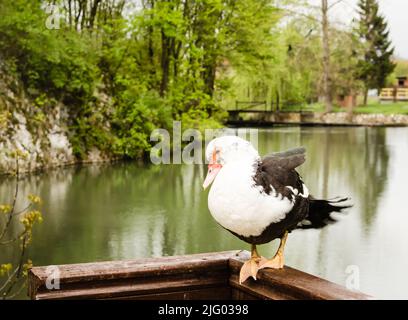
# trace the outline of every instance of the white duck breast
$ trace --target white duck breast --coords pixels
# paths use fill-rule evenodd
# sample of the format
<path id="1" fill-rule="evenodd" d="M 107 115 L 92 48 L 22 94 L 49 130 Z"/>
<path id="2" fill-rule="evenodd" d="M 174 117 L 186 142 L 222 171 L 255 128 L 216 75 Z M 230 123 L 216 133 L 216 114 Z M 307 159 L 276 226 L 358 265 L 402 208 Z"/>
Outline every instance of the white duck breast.
<path id="1" fill-rule="evenodd" d="M 294 201 L 277 193 L 271 185 L 272 191 L 269 195 L 263 191 L 262 186 L 256 185 L 254 179 L 254 175 L 256 171 L 256 160 L 245 158 L 240 161 L 233 161 L 224 165 L 215 179 L 210 191 L 208 201 L 209 209 L 214 219 L 225 228 L 244 237 L 255 236 L 259 236 L 270 224 L 279 222 L 291 211 L 294 205 Z"/>

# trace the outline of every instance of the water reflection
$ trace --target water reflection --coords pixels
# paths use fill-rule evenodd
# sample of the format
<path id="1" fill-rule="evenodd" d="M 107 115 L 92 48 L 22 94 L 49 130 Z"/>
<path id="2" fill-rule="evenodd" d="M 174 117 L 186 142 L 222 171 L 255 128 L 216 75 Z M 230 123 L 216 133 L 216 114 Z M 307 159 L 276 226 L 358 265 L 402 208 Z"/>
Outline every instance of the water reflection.
<path id="1" fill-rule="evenodd" d="M 22 182 L 21 200 L 28 192 L 40 194 L 44 201 L 44 223 L 37 228 L 30 254 L 35 264 L 43 265 L 156 256 L 237 249 L 248 249 L 247 245 L 219 227 L 209 215 L 207 207 L 207 194 L 201 187 L 206 168 L 202 165 L 184 165 L 146 166 L 119 163 L 110 165 L 65 168 L 27 177 Z M 294 232 L 290 235 L 287 248 L 287 264 L 344 285 L 347 277 L 346 268 L 350 265 L 358 265 L 360 272 L 361 290 L 381 298 L 406 298 L 408 257 L 405 249 L 408 245 L 408 219 L 404 205 L 404 193 L 407 174 L 406 164 L 408 159 L 407 128 L 335 128 L 279 127 L 271 130 L 260 130 L 259 147 L 261 154 L 303 145 L 307 148 L 307 161 L 300 171 L 311 192 L 317 197 L 351 196 L 355 205 L 347 215 L 340 217 L 341 222 L 321 231 Z M 10 198 L 14 181 L 4 178 L 0 185 L 0 202 Z M 262 254 L 270 256 L 277 244 L 273 243 L 261 247 Z M 0 253 L 0 262 L 9 257 L 14 253 L 10 249 Z"/>

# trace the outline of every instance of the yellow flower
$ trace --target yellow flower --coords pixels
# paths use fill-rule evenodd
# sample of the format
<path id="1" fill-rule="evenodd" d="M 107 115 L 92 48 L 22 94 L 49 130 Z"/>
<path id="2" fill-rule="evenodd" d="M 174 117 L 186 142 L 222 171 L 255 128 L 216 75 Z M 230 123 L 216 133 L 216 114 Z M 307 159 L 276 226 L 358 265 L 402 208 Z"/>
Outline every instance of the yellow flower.
<path id="1" fill-rule="evenodd" d="M 33 204 L 41 205 L 41 198 L 32 194 L 31 194 L 29 195 L 28 196 L 28 200 Z"/>
<path id="2" fill-rule="evenodd" d="M 28 270 L 32 268 L 33 266 L 32 262 L 29 258 L 26 263 L 23 266 L 23 275 L 26 276 L 27 276 L 28 272 Z"/>
<path id="3" fill-rule="evenodd" d="M 5 275 L 10 273 L 8 272 L 10 272 L 12 268 L 12 264 L 10 263 L 6 263 L 8 264 L 1 264 L 0 267 L 0 276 L 4 276 Z"/>
<path id="4" fill-rule="evenodd" d="M 0 205 L 0 213 L 2 213 L 7 214 L 11 212 L 12 207 L 9 205 Z"/>
<path id="5" fill-rule="evenodd" d="M 37 210 L 30 210 L 32 211 L 28 211 L 21 219 L 20 217 L 20 222 L 23 223 L 26 228 L 31 228 L 34 223 L 37 222 L 41 223 L 43 220 L 41 212 Z"/>
<path id="6" fill-rule="evenodd" d="M 17 149 L 15 150 L 10 153 L 11 157 L 16 158 L 27 159 L 28 157 L 28 153 L 23 151 L 19 149 Z"/>

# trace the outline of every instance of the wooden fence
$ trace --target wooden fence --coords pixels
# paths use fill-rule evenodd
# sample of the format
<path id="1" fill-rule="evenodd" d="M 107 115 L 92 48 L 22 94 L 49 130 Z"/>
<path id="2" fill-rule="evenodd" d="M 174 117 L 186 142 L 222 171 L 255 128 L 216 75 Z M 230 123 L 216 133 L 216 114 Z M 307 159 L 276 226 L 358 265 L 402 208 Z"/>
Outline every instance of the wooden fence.
<path id="1" fill-rule="evenodd" d="M 380 100 L 383 101 L 392 101 L 396 102 L 401 101 L 408 101 L 408 88 L 383 88 L 381 91 L 380 96 Z"/>

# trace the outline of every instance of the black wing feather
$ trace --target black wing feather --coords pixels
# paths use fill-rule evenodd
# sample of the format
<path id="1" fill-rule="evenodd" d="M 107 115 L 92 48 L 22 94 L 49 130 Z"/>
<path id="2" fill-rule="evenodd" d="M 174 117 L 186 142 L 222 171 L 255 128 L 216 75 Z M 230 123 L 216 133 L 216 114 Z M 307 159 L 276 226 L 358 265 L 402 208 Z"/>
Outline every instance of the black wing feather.
<path id="1" fill-rule="evenodd" d="M 283 157 L 283 158 L 295 155 L 301 155 L 306 153 L 306 149 L 303 147 L 299 147 L 297 148 L 289 149 L 289 150 L 281 152 L 276 152 L 265 156 L 264 158 L 273 157 Z"/>
<path id="2" fill-rule="evenodd" d="M 286 197 L 293 197 L 293 192 L 287 186 L 297 189 L 301 193 L 303 193 L 303 183 L 299 175 L 294 168 L 296 168 L 305 162 L 305 154 L 306 150 L 303 148 L 297 148 L 282 152 L 273 153 L 264 157 L 259 163 L 256 174 L 254 177 L 255 183 L 262 186 L 264 191 L 268 194 L 272 191 L 272 187 L 279 193 Z"/>

